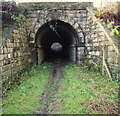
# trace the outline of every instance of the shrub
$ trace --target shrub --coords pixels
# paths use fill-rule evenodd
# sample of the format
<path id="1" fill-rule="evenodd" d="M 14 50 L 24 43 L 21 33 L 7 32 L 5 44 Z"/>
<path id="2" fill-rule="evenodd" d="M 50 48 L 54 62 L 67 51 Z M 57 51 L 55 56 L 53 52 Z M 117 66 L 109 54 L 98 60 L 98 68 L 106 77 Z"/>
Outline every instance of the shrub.
<path id="1" fill-rule="evenodd" d="M 8 26 L 9 24 L 13 23 L 13 19 L 11 19 L 11 16 L 16 15 L 18 15 L 18 8 L 15 2 L 2 2 L 2 24 L 3 28 Z"/>
<path id="2" fill-rule="evenodd" d="M 110 30 L 110 32 L 111 30 L 110 35 L 117 35 L 119 38 L 120 30 L 120 15 L 119 14 L 115 14 L 108 11 L 99 11 L 95 13 L 95 15 L 98 19 L 100 21 L 107 25 L 107 26 Z"/>

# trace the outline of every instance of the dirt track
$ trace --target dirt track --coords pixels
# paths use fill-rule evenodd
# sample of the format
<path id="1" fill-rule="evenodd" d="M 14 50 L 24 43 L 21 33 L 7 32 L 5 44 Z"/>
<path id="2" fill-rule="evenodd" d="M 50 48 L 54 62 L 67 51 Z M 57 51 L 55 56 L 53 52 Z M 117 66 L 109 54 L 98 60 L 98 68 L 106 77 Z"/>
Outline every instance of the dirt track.
<path id="1" fill-rule="evenodd" d="M 38 109 L 37 114 L 56 114 L 54 113 L 59 112 L 60 108 L 61 107 L 57 105 L 56 102 L 57 100 L 58 102 L 60 98 L 59 97 L 57 94 L 58 89 L 62 86 L 60 86 L 61 80 L 62 79 L 64 78 L 63 70 L 62 70 L 66 65 L 68 62 L 69 61 L 64 61 L 64 62 L 61 60 L 59 59 L 53 62 L 53 69 L 49 77 L 49 79 L 44 91 L 42 94 L 41 98 L 40 99 L 40 104 L 42 104 L 42 108 L 40 109 Z"/>

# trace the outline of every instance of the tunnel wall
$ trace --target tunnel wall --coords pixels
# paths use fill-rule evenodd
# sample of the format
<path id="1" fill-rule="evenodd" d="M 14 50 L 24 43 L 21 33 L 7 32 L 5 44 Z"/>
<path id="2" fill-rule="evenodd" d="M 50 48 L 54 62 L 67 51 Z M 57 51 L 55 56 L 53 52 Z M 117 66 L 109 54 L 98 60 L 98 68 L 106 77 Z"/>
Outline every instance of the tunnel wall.
<path id="1" fill-rule="evenodd" d="M 75 46 L 71 46 L 69 52 L 69 56 L 70 54 L 69 58 L 70 56 L 71 61 L 76 61 L 76 50 Z"/>

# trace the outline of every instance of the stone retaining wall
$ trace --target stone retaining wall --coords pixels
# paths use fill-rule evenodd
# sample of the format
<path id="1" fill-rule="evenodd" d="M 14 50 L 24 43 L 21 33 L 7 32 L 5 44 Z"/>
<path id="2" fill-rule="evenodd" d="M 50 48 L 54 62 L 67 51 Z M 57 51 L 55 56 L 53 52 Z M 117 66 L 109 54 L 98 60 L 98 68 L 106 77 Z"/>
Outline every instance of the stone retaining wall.
<path id="1" fill-rule="evenodd" d="M 97 20 L 93 13 L 89 8 L 88 10 L 88 21 L 87 25 L 88 23 L 86 30 L 86 41 L 87 53 L 89 61 L 97 66 L 102 69 L 103 57 L 103 45 L 106 45 L 106 61 L 112 74 L 113 76 L 113 74 L 117 74 L 118 70 L 118 53 L 119 55 L 118 46 L 118 41 L 116 41 L 116 37 L 111 37 L 109 33 L 111 32 L 103 25 L 103 24 L 98 21 Z"/>
<path id="2" fill-rule="evenodd" d="M 2 73 L 2 81 L 4 82 L 6 78 L 10 76 L 11 75 L 13 75 L 19 71 L 23 70 L 25 68 L 30 66 L 31 59 L 30 58 L 30 54 L 29 50 L 27 37 L 25 32 L 27 32 L 24 29 L 18 28 L 15 26 L 10 30 L 10 28 L 7 33 L 3 34 L 2 43 L 1 52 L 0 56 L 1 68 L 0 66 Z"/>

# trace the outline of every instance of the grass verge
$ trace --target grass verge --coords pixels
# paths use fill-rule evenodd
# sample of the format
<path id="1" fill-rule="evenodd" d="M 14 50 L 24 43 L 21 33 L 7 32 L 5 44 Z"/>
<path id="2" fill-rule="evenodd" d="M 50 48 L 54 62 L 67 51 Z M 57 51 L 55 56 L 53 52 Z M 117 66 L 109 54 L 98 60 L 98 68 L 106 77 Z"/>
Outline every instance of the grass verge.
<path id="1" fill-rule="evenodd" d="M 115 82 L 110 82 L 107 77 L 105 77 L 103 78 L 99 72 L 97 72 L 91 71 L 84 67 L 81 67 L 73 63 L 72 63 L 68 65 L 67 65 L 64 70 L 65 70 L 65 77 L 62 81 L 62 85 L 61 83 L 62 88 L 58 91 L 58 93 L 61 98 L 60 97 L 62 104 L 63 104 L 60 112 L 58 113 L 65 114 L 112 114 L 110 113 L 117 114 L 118 112 L 118 83 L 114 81 Z"/>
<path id="2" fill-rule="evenodd" d="M 49 75 L 51 71 L 51 65 L 47 63 L 36 67 L 36 69 L 33 68 L 30 74 L 23 77 L 22 77 L 23 79 L 22 83 L 18 86 L 11 90 L 7 91 L 6 97 L 2 99 L 2 113 L 5 114 L 34 114 L 36 110 L 37 110 L 39 106 L 39 102 L 41 94 L 44 90 L 46 83 L 47 85 Z"/>

